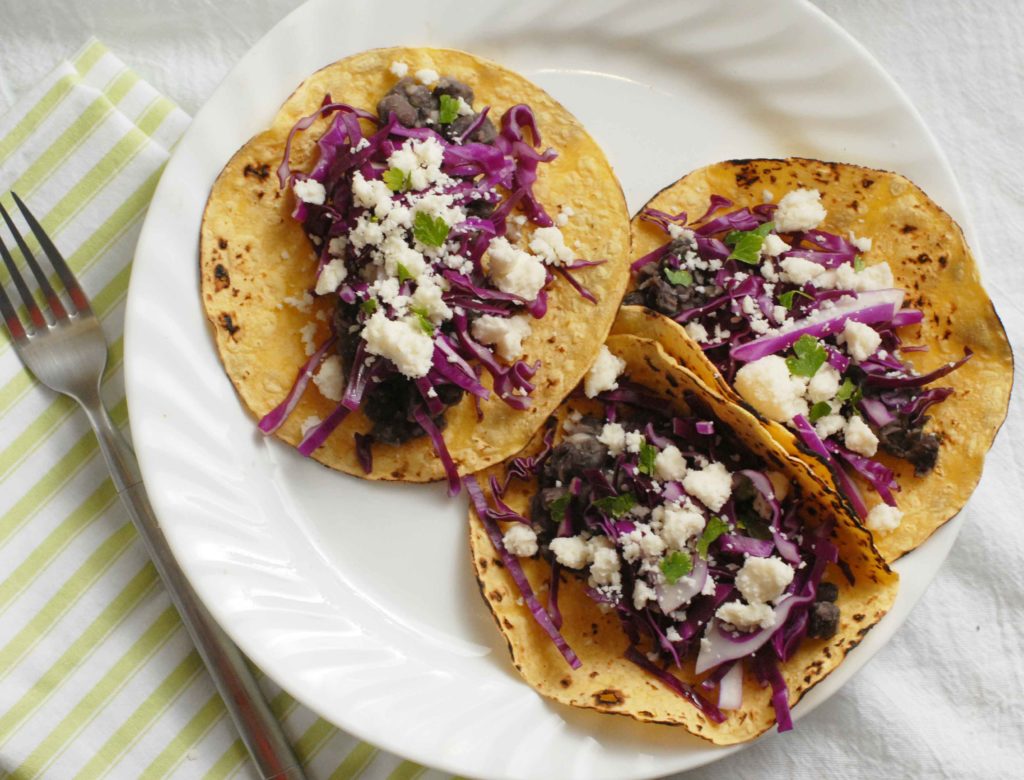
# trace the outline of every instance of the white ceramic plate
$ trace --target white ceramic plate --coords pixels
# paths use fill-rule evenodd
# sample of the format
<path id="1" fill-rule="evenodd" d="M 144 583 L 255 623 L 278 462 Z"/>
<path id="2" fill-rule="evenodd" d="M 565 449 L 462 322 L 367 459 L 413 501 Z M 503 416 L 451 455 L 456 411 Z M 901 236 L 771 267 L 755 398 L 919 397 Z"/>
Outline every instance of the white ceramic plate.
<path id="1" fill-rule="evenodd" d="M 344 729 L 389 751 L 460 774 L 491 777 L 636 778 L 663 775 L 714 760 L 727 753 L 678 730 L 573 710 L 546 702 L 518 679 L 472 577 L 465 537 L 465 503 L 448 500 L 440 487 L 375 484 L 337 474 L 258 434 L 221 369 L 200 305 L 196 249 L 203 205 L 216 174 L 236 149 L 268 123 L 282 101 L 311 71 L 362 49 L 398 44 L 453 46 L 494 58 L 535 80 L 577 115 L 605 148 L 623 183 L 632 210 L 683 173 L 707 162 L 736 157 L 803 155 L 898 170 L 916 181 L 963 223 L 967 215 L 952 175 L 932 136 L 900 91 L 858 44 L 811 6 L 797 2 L 532 2 L 339 2 L 312 0 L 282 21 L 245 56 L 198 115 L 166 168 L 139 242 L 127 308 L 126 379 L 134 439 L 152 501 L 185 572 L 218 619 L 248 655 L 298 699 Z M 899 566 L 903 585 L 895 608 L 841 667 L 796 707 L 798 718 L 828 697 L 888 640 L 935 574 L 961 525 L 956 519 Z"/>

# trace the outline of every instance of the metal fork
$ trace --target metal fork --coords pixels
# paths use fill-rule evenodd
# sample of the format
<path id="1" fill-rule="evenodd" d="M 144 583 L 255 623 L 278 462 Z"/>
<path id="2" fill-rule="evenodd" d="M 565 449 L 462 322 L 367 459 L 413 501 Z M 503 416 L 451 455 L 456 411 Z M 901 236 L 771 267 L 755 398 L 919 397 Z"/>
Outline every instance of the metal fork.
<path id="1" fill-rule="evenodd" d="M 46 386 L 79 402 L 93 428 L 117 490 L 262 777 L 301 780 L 306 777 L 281 728 L 267 704 L 243 656 L 203 606 L 173 556 L 146 495 L 135 455 L 110 418 L 100 396 L 100 384 L 107 360 L 107 346 L 98 318 L 92 313 L 88 299 L 60 253 L 21 199 L 12 191 L 12 197 L 64 287 L 68 305 L 57 294 L 5 208 L 0 203 L 0 213 L 32 273 L 47 304 L 48 311 L 41 310 L 7 247 L 0 238 L 0 253 L 31 321 L 24 324 L 0 283 L 0 310 L 18 355 L 31 372 Z"/>

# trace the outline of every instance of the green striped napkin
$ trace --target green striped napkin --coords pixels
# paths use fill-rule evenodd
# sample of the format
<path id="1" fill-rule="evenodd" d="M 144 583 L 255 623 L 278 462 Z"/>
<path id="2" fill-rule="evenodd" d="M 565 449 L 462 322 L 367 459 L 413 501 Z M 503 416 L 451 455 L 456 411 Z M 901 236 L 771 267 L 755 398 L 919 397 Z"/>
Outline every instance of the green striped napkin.
<path id="1" fill-rule="evenodd" d="M 87 422 L 72 402 L 38 385 L 22 367 L 3 331 L 0 337 L 0 778 L 215 778 L 256 776 L 219 700 L 115 493 Z M 0 194 L 10 209 L 10 188 L 22 195 L 67 258 L 102 317 L 111 351 L 103 392 L 116 422 L 126 425 L 126 407 L 121 373 L 123 312 L 132 256 L 142 218 L 169 153 L 190 118 L 93 39 L 0 118 Z M 417 778 L 425 768 L 383 753 L 329 726 L 264 678 L 265 689 L 312 778 Z M 0 282 L 10 282 L 4 268 Z"/>

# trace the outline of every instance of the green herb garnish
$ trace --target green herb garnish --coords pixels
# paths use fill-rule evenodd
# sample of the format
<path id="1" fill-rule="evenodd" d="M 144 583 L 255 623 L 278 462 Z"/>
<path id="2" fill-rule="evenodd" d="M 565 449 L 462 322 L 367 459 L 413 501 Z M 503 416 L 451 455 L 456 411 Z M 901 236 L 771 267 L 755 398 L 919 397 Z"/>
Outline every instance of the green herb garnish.
<path id="1" fill-rule="evenodd" d="M 747 264 L 755 265 L 759 263 L 761 250 L 765 238 L 774 228 L 774 222 L 767 222 L 750 231 L 732 231 L 725 237 L 725 242 L 733 247 L 728 259 L 735 259 Z"/>
<path id="2" fill-rule="evenodd" d="M 442 94 L 440 98 L 439 116 L 438 120 L 440 124 L 445 125 L 452 123 L 457 117 L 459 113 L 459 100 L 447 94 Z"/>
<path id="3" fill-rule="evenodd" d="M 661 560 L 660 565 L 661 570 L 669 584 L 675 584 L 681 577 L 685 576 L 691 572 L 693 568 L 693 562 L 689 554 L 683 551 L 675 551 Z"/>
<path id="4" fill-rule="evenodd" d="M 560 524 L 564 520 L 567 509 L 571 499 L 571 494 L 567 493 L 552 501 L 549 507 L 550 514 L 552 519 L 556 524 Z"/>
<path id="5" fill-rule="evenodd" d="M 841 385 L 836 394 L 836 399 L 841 402 L 849 401 L 855 406 L 863 398 L 863 390 L 850 379 L 846 378 Z"/>
<path id="6" fill-rule="evenodd" d="M 856 272 L 859 272 L 863 270 L 865 266 L 863 259 L 861 255 L 856 255 L 854 259 L 853 265 Z"/>
<path id="7" fill-rule="evenodd" d="M 821 401 L 814 404 L 811 408 L 809 414 L 809 421 L 813 424 L 823 417 L 831 413 L 831 405 L 826 401 Z"/>
<path id="8" fill-rule="evenodd" d="M 413 228 L 414 238 L 425 246 L 438 247 L 443 245 L 450 229 L 448 224 L 440 217 L 432 217 L 426 213 L 422 211 L 416 213 Z"/>
<path id="9" fill-rule="evenodd" d="M 744 529 L 749 536 L 756 539 L 764 540 L 772 538 L 772 530 L 762 518 L 750 511 L 746 511 L 737 515 L 738 523 L 740 527 Z"/>
<path id="10" fill-rule="evenodd" d="M 361 304 L 361 308 L 364 313 L 368 315 L 371 315 L 377 310 L 378 306 L 376 299 L 368 299 Z"/>
<path id="11" fill-rule="evenodd" d="M 638 470 L 642 473 L 650 476 L 654 476 L 656 455 L 658 454 L 658 448 L 644 441 L 640 448 Z"/>
<path id="12" fill-rule="evenodd" d="M 422 330 L 428 335 L 433 336 L 435 331 L 435 327 L 433 323 L 430 319 L 425 308 L 413 306 L 411 310 L 416 317 Z"/>
<path id="13" fill-rule="evenodd" d="M 818 340 L 808 334 L 803 334 L 793 345 L 794 355 L 786 358 L 786 363 L 793 376 L 813 377 L 827 359 L 827 352 Z"/>
<path id="14" fill-rule="evenodd" d="M 797 295 L 813 300 L 813 296 L 806 293 L 801 290 L 794 289 L 779 295 L 778 297 L 780 304 L 788 310 L 792 309 L 795 302 L 793 298 Z"/>
<path id="15" fill-rule="evenodd" d="M 729 530 L 729 524 L 718 516 L 713 516 L 708 520 L 697 546 L 697 551 L 699 556 L 703 559 L 707 559 L 709 546 L 723 534 Z"/>
<path id="16" fill-rule="evenodd" d="M 665 268 L 664 275 L 669 282 L 675 285 L 682 286 L 690 286 L 693 282 L 692 274 L 687 269 L 680 269 L 676 270 Z"/>
<path id="17" fill-rule="evenodd" d="M 411 182 L 411 172 L 406 172 L 397 168 L 390 168 L 381 176 L 384 183 L 394 192 L 403 192 L 409 189 Z"/>
<path id="18" fill-rule="evenodd" d="M 637 501 L 636 497 L 630 493 L 625 493 L 620 495 L 607 497 L 596 500 L 592 503 L 594 507 L 616 519 L 620 518 L 631 510 L 635 505 Z"/>
<path id="19" fill-rule="evenodd" d="M 404 283 L 412 278 L 412 276 L 408 270 L 400 261 L 397 265 L 397 274 L 400 284 L 404 284 Z"/>

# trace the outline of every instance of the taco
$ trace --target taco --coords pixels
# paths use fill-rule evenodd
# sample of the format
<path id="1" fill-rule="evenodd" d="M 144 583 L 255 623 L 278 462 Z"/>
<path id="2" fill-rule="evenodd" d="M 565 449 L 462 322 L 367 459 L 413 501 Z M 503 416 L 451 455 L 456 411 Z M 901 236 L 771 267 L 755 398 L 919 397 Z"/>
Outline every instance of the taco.
<path id="1" fill-rule="evenodd" d="M 744 402 L 761 416 L 774 438 L 790 452 L 804 456 L 824 481 L 844 494 L 889 561 L 915 548 L 962 508 L 980 478 L 984 458 L 1006 414 L 1012 379 L 1012 357 L 1005 333 L 980 280 L 977 267 L 958 225 L 914 184 L 897 174 L 850 165 L 802 159 L 730 161 L 697 170 L 654 197 L 634 220 L 635 274 L 616 330 L 650 336 L 728 398 Z"/>
<path id="2" fill-rule="evenodd" d="M 514 666 L 536 691 L 561 703 L 678 726 L 718 744 L 748 741 L 777 723 L 781 731 L 792 727 L 790 707 L 831 671 L 893 605 L 898 580 L 872 545 L 869 533 L 855 522 L 843 500 L 817 480 L 807 463 L 786 453 L 749 412 L 712 391 L 654 341 L 618 334 L 610 338 L 579 392 L 570 396 L 522 454 L 479 476 L 465 478 L 470 499 L 471 553 L 481 592 L 509 645 Z"/>
<path id="3" fill-rule="evenodd" d="M 269 129 L 252 139 L 228 163 L 212 188 L 204 215 L 200 247 L 202 298 L 226 372 L 261 428 L 332 468 L 373 479 L 428 481 L 447 476 L 454 491 L 460 473 L 484 468 L 520 449 L 587 369 L 610 326 L 628 279 L 629 223 L 623 193 L 603 153 L 579 122 L 540 88 L 499 65 L 457 50 L 394 48 L 365 52 L 332 64 L 308 78 L 283 105 Z"/>

